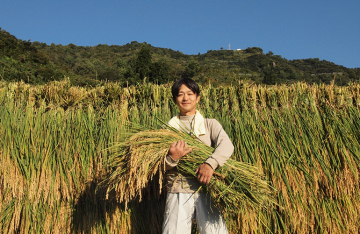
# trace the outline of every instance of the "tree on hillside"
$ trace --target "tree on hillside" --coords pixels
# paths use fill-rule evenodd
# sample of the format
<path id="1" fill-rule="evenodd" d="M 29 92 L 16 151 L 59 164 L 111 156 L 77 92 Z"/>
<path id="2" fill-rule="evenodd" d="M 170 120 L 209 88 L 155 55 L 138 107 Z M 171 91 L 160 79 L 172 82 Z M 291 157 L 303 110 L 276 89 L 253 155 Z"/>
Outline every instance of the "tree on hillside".
<path id="1" fill-rule="evenodd" d="M 147 44 L 143 43 L 137 55 L 137 58 L 135 62 L 135 71 L 138 75 L 139 73 L 139 77 L 141 80 L 145 78 L 145 77 L 149 77 L 152 57 L 150 51 L 150 49 L 145 45 Z"/>
<path id="2" fill-rule="evenodd" d="M 271 61 L 267 56 L 260 54 L 256 54 L 249 56 L 246 60 L 247 67 L 251 70 L 255 72 L 261 71 L 262 69 L 266 68 Z"/>
<path id="3" fill-rule="evenodd" d="M 264 70 L 264 77 L 262 83 L 269 85 L 274 85 L 278 83 L 278 79 L 276 74 L 274 70 L 274 66 L 273 66 L 269 64 L 267 68 L 265 69 Z"/>
<path id="4" fill-rule="evenodd" d="M 273 56 L 275 54 L 271 51 L 268 51 L 268 53 L 266 55 L 269 57 Z"/>
<path id="5" fill-rule="evenodd" d="M 160 84 L 168 82 L 169 78 L 168 76 L 169 74 L 170 67 L 168 63 L 163 59 L 162 59 L 151 64 L 150 71 L 149 81 L 151 82 Z"/>
<path id="6" fill-rule="evenodd" d="M 245 53 L 263 53 L 263 49 L 262 49 L 258 47 L 249 47 L 243 51 L 247 52 Z"/>
<path id="7" fill-rule="evenodd" d="M 198 62 L 192 58 L 187 64 L 183 73 L 182 76 L 187 78 L 191 78 L 197 75 L 200 70 L 200 67 Z"/>
<path id="8" fill-rule="evenodd" d="M 150 50 L 145 43 L 143 43 L 138 53 L 130 58 L 127 62 L 126 71 L 124 74 L 124 77 L 127 85 L 131 85 L 141 81 L 142 80 L 146 77 L 149 78 L 149 77 L 151 70 L 151 64 L 152 57 L 150 51 Z M 123 67 L 125 66 L 123 65 L 119 65 Z M 136 43 L 131 43 L 134 44 Z"/>

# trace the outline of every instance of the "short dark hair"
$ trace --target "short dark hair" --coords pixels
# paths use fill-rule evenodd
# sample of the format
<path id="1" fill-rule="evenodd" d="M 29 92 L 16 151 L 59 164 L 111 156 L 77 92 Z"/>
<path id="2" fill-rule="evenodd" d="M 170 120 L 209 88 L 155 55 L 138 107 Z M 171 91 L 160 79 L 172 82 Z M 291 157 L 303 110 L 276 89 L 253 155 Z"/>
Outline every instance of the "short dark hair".
<path id="1" fill-rule="evenodd" d="M 200 95 L 200 89 L 197 83 L 193 80 L 189 78 L 181 78 L 177 80 L 176 80 L 173 85 L 172 88 L 172 97 L 174 102 L 176 102 L 176 99 L 177 97 L 181 86 L 184 85 L 189 88 L 192 92 L 198 96 Z"/>

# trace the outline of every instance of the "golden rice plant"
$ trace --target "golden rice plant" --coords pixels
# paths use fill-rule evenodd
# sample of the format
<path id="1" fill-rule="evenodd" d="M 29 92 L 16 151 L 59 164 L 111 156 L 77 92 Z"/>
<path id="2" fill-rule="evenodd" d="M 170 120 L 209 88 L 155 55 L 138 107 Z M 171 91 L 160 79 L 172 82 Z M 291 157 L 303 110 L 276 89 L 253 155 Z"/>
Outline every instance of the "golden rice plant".
<path id="1" fill-rule="evenodd" d="M 20 82 L 12 83 L 0 81 L 0 232 L 9 233 L 144 233 L 157 233 L 162 222 L 163 197 L 159 197 L 159 174 L 154 175 L 150 185 L 151 192 L 158 191 L 152 195 L 145 192 L 134 196 L 142 196 L 143 202 L 129 202 L 127 211 L 124 204 L 110 199 L 106 200 L 99 191 L 95 194 L 96 185 L 111 171 L 108 162 L 117 148 L 108 148 L 113 142 L 123 142 L 123 136 L 131 131 L 123 124 L 128 121 L 155 127 L 158 121 L 153 116 L 169 119 L 179 111 L 171 99 L 170 84 L 162 85 L 143 84 L 124 88 L 119 84 L 110 83 L 92 88 L 71 87 L 69 80 L 33 86 Z M 304 83 L 275 86 L 261 86 L 240 81 L 237 85 L 223 87 L 201 86 L 202 96 L 199 105 L 200 111 L 205 117 L 219 120 L 235 146 L 233 159 L 255 165 L 277 191 L 275 195 L 278 205 L 270 206 L 257 212 L 250 212 L 245 206 L 234 218 L 225 213 L 230 233 L 358 233 L 360 225 L 359 179 L 360 175 L 360 85 L 356 83 L 343 87 L 332 85 L 312 85 Z M 193 173 L 196 162 L 189 161 L 189 173 Z M 259 216 L 263 217 L 261 224 L 257 221 Z M 144 174 L 152 172 L 144 170 Z"/>
<path id="2" fill-rule="evenodd" d="M 107 187 L 108 193 L 114 189 L 119 202 L 129 203 L 137 198 L 142 199 L 143 190 L 148 186 L 150 181 L 157 175 L 159 188 L 158 193 L 161 193 L 162 186 L 165 175 L 165 159 L 170 145 L 180 139 L 186 141 L 189 147 L 194 148 L 189 154 L 181 159 L 177 167 L 180 173 L 196 177 L 195 171 L 197 167 L 201 165 L 214 150 L 197 139 L 167 126 L 168 129 L 164 129 L 156 130 L 143 127 L 136 128 L 137 132 L 132 135 L 128 139 L 113 146 L 118 149 L 117 153 L 111 157 L 111 165 L 115 170 L 99 185 Z M 244 163 L 230 159 L 224 166 L 216 170 L 209 184 L 205 186 L 205 191 L 210 193 L 214 203 L 219 209 L 230 215 L 235 215 L 245 207 L 255 210 L 260 210 L 265 207 L 269 207 L 275 203 L 274 192 L 267 182 L 266 182 L 258 169 L 250 164 Z"/>

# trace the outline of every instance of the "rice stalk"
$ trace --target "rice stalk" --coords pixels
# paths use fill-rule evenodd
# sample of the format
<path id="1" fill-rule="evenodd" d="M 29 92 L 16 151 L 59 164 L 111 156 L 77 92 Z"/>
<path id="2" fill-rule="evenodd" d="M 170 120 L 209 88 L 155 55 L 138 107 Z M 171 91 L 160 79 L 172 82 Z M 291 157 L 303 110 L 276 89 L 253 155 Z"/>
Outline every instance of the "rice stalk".
<path id="1" fill-rule="evenodd" d="M 201 165 L 213 151 L 214 149 L 187 134 L 171 129 L 162 129 L 158 130 L 141 127 L 131 136 L 126 140 L 118 144 L 114 145 L 118 150 L 111 159 L 111 166 L 115 168 L 108 178 L 101 183 L 100 186 L 106 186 L 108 193 L 114 189 L 119 202 L 127 203 L 137 198 L 141 200 L 143 191 L 156 174 L 158 173 L 159 193 L 161 193 L 162 186 L 165 175 L 165 159 L 171 144 L 182 138 L 193 150 L 187 155 L 180 160 L 177 167 L 180 173 L 196 177 L 195 171 L 197 167 Z M 260 209 L 274 204 L 275 202 L 273 190 L 265 180 L 263 180 L 263 176 L 257 168 L 248 164 L 230 159 L 224 166 L 216 170 L 209 184 L 205 186 L 205 191 L 209 192 L 215 205 L 221 210 L 225 212 L 229 215 L 237 215 L 239 210 L 252 209 Z"/>

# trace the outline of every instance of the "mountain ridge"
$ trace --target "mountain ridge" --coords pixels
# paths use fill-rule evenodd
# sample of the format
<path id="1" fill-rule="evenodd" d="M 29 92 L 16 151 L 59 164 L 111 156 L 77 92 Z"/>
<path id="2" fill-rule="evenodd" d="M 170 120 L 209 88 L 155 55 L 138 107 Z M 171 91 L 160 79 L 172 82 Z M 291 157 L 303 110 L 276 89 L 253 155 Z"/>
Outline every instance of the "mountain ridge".
<path id="1" fill-rule="evenodd" d="M 41 84 L 49 81 L 63 79 L 64 76 L 69 77 L 74 85 L 96 85 L 106 81 L 120 82 L 127 85 L 141 82 L 145 79 L 155 83 L 164 83 L 176 80 L 180 77 L 189 77 L 201 83 L 213 83 L 219 85 L 229 84 L 241 79 L 251 80 L 258 84 L 289 84 L 300 81 L 311 83 L 323 83 L 328 84 L 334 81 L 338 85 L 346 85 L 351 82 L 358 81 L 360 77 L 360 68 L 347 68 L 332 62 L 315 58 L 288 60 L 270 51 L 266 55 L 260 47 L 249 47 L 243 50 L 208 50 L 205 54 L 189 55 L 167 48 L 155 47 L 145 42 L 141 43 L 133 41 L 124 45 L 111 45 L 101 44 L 94 46 L 77 46 L 71 43 L 67 45 L 59 45 L 25 41 L 17 38 L 6 31 L 0 28 L 0 78 L 9 81 L 23 81 L 34 84 Z"/>

